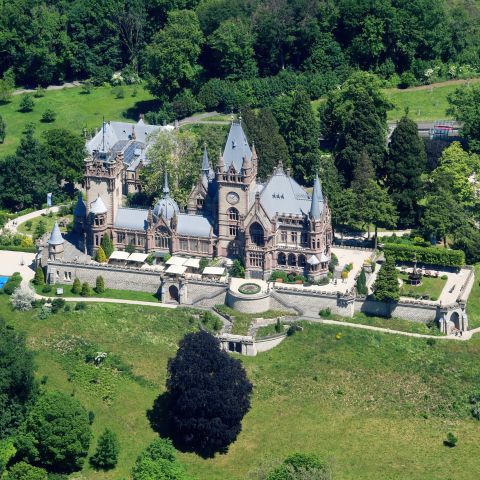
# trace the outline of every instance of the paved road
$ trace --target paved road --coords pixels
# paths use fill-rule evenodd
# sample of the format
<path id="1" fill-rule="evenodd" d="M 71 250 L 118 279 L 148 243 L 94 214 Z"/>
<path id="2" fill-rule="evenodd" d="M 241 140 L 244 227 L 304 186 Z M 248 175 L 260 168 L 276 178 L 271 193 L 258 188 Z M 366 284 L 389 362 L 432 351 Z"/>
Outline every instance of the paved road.
<path id="1" fill-rule="evenodd" d="M 14 219 L 7 222 L 4 227 L 5 230 L 9 230 L 16 234 L 18 225 L 27 221 L 42 215 L 43 214 L 47 214 L 48 212 L 52 212 L 57 213 L 60 207 L 61 206 L 55 206 L 48 208 L 44 209 L 35 211 L 18 217 Z"/>
<path id="2" fill-rule="evenodd" d="M 73 81 L 75 82 L 68 82 L 61 85 L 50 85 L 44 89 L 50 91 L 55 90 L 61 90 L 65 88 L 72 88 L 80 86 L 82 83 L 78 81 Z M 34 93 L 36 89 L 19 89 L 14 91 L 12 94 L 15 95 L 20 95 L 26 93 Z"/>

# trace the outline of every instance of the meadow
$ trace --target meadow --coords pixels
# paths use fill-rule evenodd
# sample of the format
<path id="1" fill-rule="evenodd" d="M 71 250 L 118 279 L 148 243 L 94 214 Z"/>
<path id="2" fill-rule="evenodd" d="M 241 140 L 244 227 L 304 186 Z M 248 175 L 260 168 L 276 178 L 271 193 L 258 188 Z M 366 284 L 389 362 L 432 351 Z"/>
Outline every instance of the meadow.
<path id="1" fill-rule="evenodd" d="M 252 408 L 245 418 L 242 432 L 227 454 L 206 460 L 189 453 L 179 455 L 189 472 L 199 480 L 236 480 L 255 479 L 255 473 L 262 465 L 276 463 L 293 450 L 313 452 L 333 462 L 336 480 L 398 479 L 421 480 L 447 479 L 471 480 L 478 469 L 477 447 L 480 437 L 479 422 L 471 417 L 468 396 L 479 389 L 480 367 L 480 335 L 469 342 L 435 341 L 302 322 L 304 330 L 289 337 L 276 349 L 253 357 L 240 357 L 254 386 Z M 122 448 L 118 467 L 113 471 L 99 474 L 86 465 L 83 471 L 72 475 L 72 479 L 126 479 L 137 455 L 155 436 L 145 415 L 159 393 L 164 391 L 168 358 L 174 355 L 177 343 L 184 334 L 198 327 L 187 309 L 168 310 L 114 304 L 89 304 L 85 311 L 62 311 L 41 321 L 36 311 L 24 313 L 11 312 L 6 295 L 0 295 L 0 315 L 18 330 L 25 332 L 29 347 L 36 352 L 37 375 L 47 389 L 58 389 L 73 395 L 95 413 L 93 453 L 99 433 L 107 426 L 118 433 Z M 110 367 L 96 368 L 85 362 L 85 350 L 105 351 L 111 360 Z M 443 441 L 450 430 L 459 438 L 458 446 L 452 449 L 445 447 Z"/>

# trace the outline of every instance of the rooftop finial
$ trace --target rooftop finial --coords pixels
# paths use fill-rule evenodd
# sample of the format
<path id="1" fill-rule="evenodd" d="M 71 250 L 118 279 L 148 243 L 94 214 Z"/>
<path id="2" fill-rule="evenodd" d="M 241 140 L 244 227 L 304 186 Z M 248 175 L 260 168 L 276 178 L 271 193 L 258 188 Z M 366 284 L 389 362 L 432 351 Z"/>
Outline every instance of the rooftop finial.
<path id="1" fill-rule="evenodd" d="M 102 151 L 105 152 L 105 118 L 103 115 L 102 124 Z"/>
<path id="2" fill-rule="evenodd" d="M 168 178 L 168 173 L 169 172 L 165 171 L 164 182 L 163 193 L 165 197 L 169 195 L 170 189 L 169 191 Z"/>

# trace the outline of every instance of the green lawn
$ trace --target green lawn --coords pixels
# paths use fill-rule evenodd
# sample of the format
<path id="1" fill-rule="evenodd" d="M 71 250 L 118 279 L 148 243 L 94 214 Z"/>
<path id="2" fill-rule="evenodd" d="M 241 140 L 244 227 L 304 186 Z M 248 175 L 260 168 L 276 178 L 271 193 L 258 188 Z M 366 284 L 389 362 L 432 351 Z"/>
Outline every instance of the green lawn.
<path id="1" fill-rule="evenodd" d="M 469 299 L 467 305 L 467 312 L 469 323 L 469 329 L 480 327 L 480 265 L 477 264 L 475 267 L 475 278 L 472 290 L 470 294 Z"/>
<path id="2" fill-rule="evenodd" d="M 104 293 L 98 294 L 93 289 L 96 285 L 90 285 L 92 289 L 91 294 L 89 298 L 104 298 L 113 299 L 132 300 L 158 303 L 158 299 L 154 294 L 146 292 L 129 290 L 106 289 Z M 80 296 L 71 292 L 72 284 L 57 284 L 52 286 L 52 290 L 49 294 L 42 291 L 43 287 L 35 286 L 37 293 L 44 296 L 56 296 L 56 288 L 63 288 L 64 292 L 62 296 L 72 298 L 76 297 L 80 299 Z"/>
<path id="3" fill-rule="evenodd" d="M 17 229 L 19 233 L 28 234 L 32 235 L 35 231 L 37 225 L 42 219 L 46 226 L 46 231 L 49 232 L 53 229 L 54 224 L 61 218 L 67 217 L 71 222 L 73 219 L 73 215 L 64 215 L 54 214 L 51 216 L 47 215 L 43 215 L 36 217 L 31 220 L 32 224 L 30 228 L 27 227 L 24 222 L 18 225 Z M 68 230 L 64 227 L 60 227 L 61 232 L 65 232 Z"/>
<path id="4" fill-rule="evenodd" d="M 244 419 L 242 432 L 227 454 L 204 460 L 191 453 L 179 455 L 189 472 L 199 480 L 246 480 L 254 470 L 267 461 L 278 461 L 293 451 L 314 452 L 333 462 L 336 480 L 406 479 L 411 480 L 473 480 L 478 467 L 479 422 L 470 418 L 468 395 L 478 389 L 480 374 L 480 336 L 469 342 L 437 341 L 431 346 L 424 340 L 340 327 L 303 323 L 304 331 L 289 337 L 277 348 L 254 357 L 240 357 L 254 386 L 252 409 Z M 5 295 L 0 295 L 0 314 L 19 330 L 25 332 L 29 347 L 35 351 L 39 379 L 47 375 L 46 389 L 60 389 L 74 396 L 95 413 L 93 451 L 99 434 L 107 426 L 119 434 L 121 449 L 119 465 L 114 471 L 98 474 L 86 466 L 82 473 L 71 475 L 72 480 L 126 479 L 137 454 L 154 436 L 145 415 L 157 395 L 164 390 L 167 360 L 175 354 L 177 341 L 196 326 L 187 309 L 169 310 L 110 304 L 89 304 L 86 311 L 61 312 L 44 320 L 37 319 L 37 312 L 11 312 Z M 118 357 L 118 364 L 132 367 L 125 372 L 86 364 L 81 353 L 85 345 Z M 450 430 L 460 439 L 455 449 L 444 448 L 442 441 Z"/>
<path id="5" fill-rule="evenodd" d="M 0 113 L 7 125 L 7 132 L 5 143 L 0 146 L 0 158 L 15 151 L 26 124 L 30 122 L 34 123 L 38 134 L 48 129 L 55 128 L 67 128 L 76 133 L 83 134 L 84 127 L 89 130 L 101 127 L 103 115 L 108 120 L 138 120 L 140 114 L 158 108 L 152 96 L 141 87 L 137 87 L 137 96 L 132 96 L 135 86 L 124 86 L 125 98 L 117 99 L 108 85 L 92 89 L 91 94 L 83 94 L 81 87 L 77 87 L 53 91 L 47 91 L 44 97 L 34 99 L 35 103 L 34 111 L 27 113 L 22 113 L 18 111 L 21 95 L 13 96 L 11 102 L 0 106 Z M 53 109 L 57 114 L 56 122 L 43 124 L 40 120 L 43 113 L 48 108 Z"/>
<path id="6" fill-rule="evenodd" d="M 429 295 L 430 299 L 438 299 L 445 285 L 447 280 L 445 279 L 430 277 L 423 276 L 420 285 L 416 286 L 408 285 L 407 282 L 408 278 L 408 274 L 404 273 L 399 273 L 399 278 L 404 282 L 401 287 L 400 294 L 404 296 L 408 296 L 412 297 L 418 295 Z"/>

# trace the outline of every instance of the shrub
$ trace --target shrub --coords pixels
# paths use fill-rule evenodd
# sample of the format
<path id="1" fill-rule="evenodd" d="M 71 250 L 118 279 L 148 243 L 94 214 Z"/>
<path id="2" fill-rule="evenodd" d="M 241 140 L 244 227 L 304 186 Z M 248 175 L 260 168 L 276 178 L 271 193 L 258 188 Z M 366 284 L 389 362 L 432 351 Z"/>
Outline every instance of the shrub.
<path id="1" fill-rule="evenodd" d="M 278 333 L 282 333 L 284 329 L 282 323 L 281 323 L 279 318 L 278 318 L 275 325 L 275 331 Z"/>
<path id="2" fill-rule="evenodd" d="M 31 95 L 25 94 L 23 94 L 21 99 L 19 107 L 19 111 L 23 113 L 25 113 L 33 111 L 34 105 L 34 101 Z"/>
<path id="3" fill-rule="evenodd" d="M 384 248 L 385 256 L 392 256 L 396 262 L 411 262 L 415 254 L 416 256 L 417 262 L 427 264 L 454 267 L 462 267 L 465 263 L 465 255 L 463 251 L 459 250 L 451 250 L 442 248 L 430 247 L 421 247 L 410 245 L 397 244 L 387 243 Z"/>
<path id="4" fill-rule="evenodd" d="M 448 278 L 449 277 L 445 274 L 440 277 L 442 280 L 447 280 Z"/>
<path id="5" fill-rule="evenodd" d="M 321 309 L 319 312 L 319 316 L 321 316 L 323 318 L 330 318 L 331 316 L 331 309 L 329 308 L 324 308 L 326 309 Z"/>
<path id="6" fill-rule="evenodd" d="M 203 257 L 200 259 L 199 266 L 200 271 L 203 271 L 204 268 L 208 266 L 209 262 L 209 260 L 207 258 Z"/>
<path id="7" fill-rule="evenodd" d="M 24 225 L 25 225 L 25 228 L 29 231 L 30 231 L 33 224 L 32 220 L 27 220 Z"/>
<path id="8" fill-rule="evenodd" d="M 109 470 L 115 467 L 118 461 L 119 449 L 119 445 L 117 435 L 112 431 L 106 428 L 100 437 L 95 454 L 91 457 L 90 462 L 93 467 L 97 469 Z"/>
<path id="9" fill-rule="evenodd" d="M 14 309 L 22 311 L 27 311 L 32 309 L 33 303 L 35 299 L 35 293 L 33 289 L 28 285 L 20 285 L 13 293 L 10 300 L 12 305 Z"/>
<path id="10" fill-rule="evenodd" d="M 33 466 L 23 461 L 20 461 L 12 466 L 8 471 L 6 479 L 11 480 L 47 480 L 48 478 L 46 470 L 42 468 Z"/>
<path id="11" fill-rule="evenodd" d="M 77 294 L 77 295 L 81 293 L 81 284 L 79 279 L 77 278 L 75 278 L 72 286 L 71 291 L 73 294 Z"/>
<path id="12" fill-rule="evenodd" d="M 102 276 L 98 276 L 96 279 L 96 285 L 95 289 L 96 293 L 100 294 L 105 292 L 105 285 L 104 280 Z"/>
<path id="13" fill-rule="evenodd" d="M 47 284 L 45 285 L 44 285 L 42 289 L 42 293 L 51 293 L 52 289 L 53 289 L 52 285 L 48 284 Z"/>
<path id="14" fill-rule="evenodd" d="M 236 259 L 233 263 L 230 273 L 232 277 L 240 278 L 244 278 L 245 276 L 245 269 L 242 263 L 239 259 Z"/>
<path id="15" fill-rule="evenodd" d="M 444 440 L 444 445 L 445 445 L 451 448 L 455 447 L 458 441 L 458 438 L 451 432 L 449 432 L 445 441 Z"/>
<path id="16" fill-rule="evenodd" d="M 12 295 L 14 292 L 20 285 L 22 281 L 22 278 L 18 272 L 17 272 L 12 275 L 4 286 L 3 289 L 4 293 L 8 295 Z"/>
<path id="17" fill-rule="evenodd" d="M 91 296 L 92 293 L 89 285 L 87 282 L 83 282 L 81 290 L 80 295 L 86 297 Z"/>
<path id="18" fill-rule="evenodd" d="M 101 241 L 101 246 L 103 250 L 106 257 L 109 258 L 113 252 L 114 250 L 113 244 L 111 238 L 109 234 L 104 234 Z"/>
<path id="19" fill-rule="evenodd" d="M 125 96 L 125 90 L 124 88 L 120 86 L 115 86 L 117 87 L 112 88 L 112 92 L 114 95 L 116 99 L 123 99 Z"/>
<path id="20" fill-rule="evenodd" d="M 266 480 L 285 480 L 304 479 L 327 480 L 332 480 L 332 474 L 331 469 L 326 463 L 322 461 L 314 454 L 307 454 L 295 453 L 288 456 L 281 465 L 275 468 L 266 478 Z"/>
<path id="21" fill-rule="evenodd" d="M 35 275 L 33 281 L 34 284 L 38 286 L 43 286 L 45 283 L 45 278 L 43 270 L 40 266 L 38 266 L 35 271 Z"/>
<path id="22" fill-rule="evenodd" d="M 366 278 L 365 271 L 362 269 L 359 276 L 358 276 L 356 284 L 356 288 L 359 295 L 367 295 L 368 293 L 368 289 L 366 283 Z"/>
<path id="23" fill-rule="evenodd" d="M 338 264 L 339 263 L 338 258 L 333 252 L 331 255 L 331 259 L 329 263 L 329 271 L 333 273 L 335 269 L 335 268 Z"/>
<path id="24" fill-rule="evenodd" d="M 21 247 L 28 248 L 30 248 L 34 246 L 32 238 L 28 236 L 23 236 L 21 240 Z"/>
<path id="25" fill-rule="evenodd" d="M 83 311 L 87 309 L 87 304 L 84 302 L 77 302 L 75 306 L 75 311 Z"/>
<path id="26" fill-rule="evenodd" d="M 88 413 L 88 418 L 90 426 L 91 425 L 93 424 L 95 418 L 95 414 L 94 412 L 90 410 Z"/>
<path id="27" fill-rule="evenodd" d="M 102 247 L 103 246 L 99 246 L 95 256 L 95 260 L 100 263 L 103 263 L 107 262 L 107 258 L 105 252 Z"/>
<path id="28" fill-rule="evenodd" d="M 91 94 L 93 87 L 92 83 L 90 81 L 86 81 L 82 84 L 81 91 L 82 89 L 81 93 L 84 94 Z"/>
<path id="29" fill-rule="evenodd" d="M 56 298 L 52 301 L 51 308 L 51 312 L 54 314 L 61 310 L 61 309 L 65 307 L 66 302 L 65 299 L 61 298 Z"/>
<path id="30" fill-rule="evenodd" d="M 284 271 L 275 271 L 271 273 L 270 281 L 283 280 L 283 282 L 286 282 L 287 280 L 287 273 Z"/>
<path id="31" fill-rule="evenodd" d="M 47 123 L 51 123 L 55 121 L 56 119 L 57 114 L 56 113 L 53 109 L 47 109 L 42 115 L 41 120 L 42 122 Z"/>
<path id="32" fill-rule="evenodd" d="M 40 98 L 45 96 L 45 89 L 39 86 L 35 89 L 35 90 L 34 94 L 33 94 L 35 98 Z"/>

